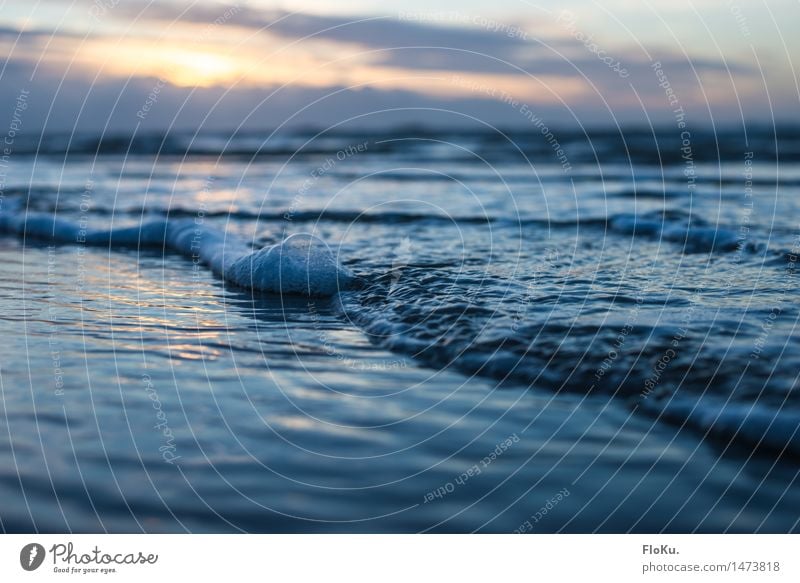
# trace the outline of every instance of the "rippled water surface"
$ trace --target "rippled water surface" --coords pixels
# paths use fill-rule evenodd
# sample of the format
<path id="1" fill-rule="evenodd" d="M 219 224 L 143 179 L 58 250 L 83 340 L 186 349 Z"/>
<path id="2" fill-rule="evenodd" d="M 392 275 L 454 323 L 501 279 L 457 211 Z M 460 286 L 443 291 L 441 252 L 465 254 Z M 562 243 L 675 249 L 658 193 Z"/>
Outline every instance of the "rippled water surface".
<path id="1" fill-rule="evenodd" d="M 17 218 L 57 217 L 87 232 L 130 227 L 156 220 L 192 220 L 259 248 L 308 231 L 323 239 L 356 279 L 331 298 L 256 293 L 228 284 L 199 262 L 150 245 L 93 246 L 35 231 L 0 234 L 0 392 L 0 521 L 5 531 L 567 531 L 771 531 L 797 531 L 800 509 L 797 469 L 800 417 L 796 255 L 800 230 L 800 136 L 757 133 L 720 139 L 696 133 L 691 160 L 683 159 L 675 135 L 601 134 L 563 139 L 571 166 L 561 165 L 542 137 L 474 132 L 430 135 L 410 130 L 389 135 L 355 134 L 217 137 L 139 138 L 132 147 L 91 137 L 75 140 L 68 156 L 59 136 L 20 152 L 9 169 L 0 213 Z"/>

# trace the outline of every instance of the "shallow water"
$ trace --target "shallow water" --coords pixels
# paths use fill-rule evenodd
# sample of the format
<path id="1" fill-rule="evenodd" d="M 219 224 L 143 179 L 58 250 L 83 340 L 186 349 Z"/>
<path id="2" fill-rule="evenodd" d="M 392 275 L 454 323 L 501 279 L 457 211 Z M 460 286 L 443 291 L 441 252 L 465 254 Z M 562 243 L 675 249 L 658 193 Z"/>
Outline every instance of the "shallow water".
<path id="1" fill-rule="evenodd" d="M 330 298 L 260 294 L 230 285 L 190 258 L 129 242 L 112 248 L 35 236 L 0 235 L 0 330 L 6 342 L 0 362 L 3 411 L 0 417 L 0 518 L 5 531 L 607 531 L 794 532 L 800 519 L 798 482 L 797 281 L 793 264 L 800 224 L 800 138 L 789 133 L 777 141 L 757 131 L 745 140 L 696 134 L 691 166 L 682 159 L 673 135 L 627 134 L 628 155 L 620 155 L 620 136 L 604 134 L 563 139 L 572 166 L 567 172 L 535 135 L 501 137 L 481 132 L 427 135 L 411 130 L 390 135 L 295 135 L 278 138 L 202 136 L 186 153 L 189 135 L 167 143 L 138 141 L 131 156 L 87 137 L 66 156 L 59 137 L 46 142 L 47 152 L 18 151 L 8 171 L 0 212 L 20 217 L 57 217 L 88 232 L 164 220 L 195 220 L 259 248 L 306 231 L 323 239 L 358 280 Z"/>

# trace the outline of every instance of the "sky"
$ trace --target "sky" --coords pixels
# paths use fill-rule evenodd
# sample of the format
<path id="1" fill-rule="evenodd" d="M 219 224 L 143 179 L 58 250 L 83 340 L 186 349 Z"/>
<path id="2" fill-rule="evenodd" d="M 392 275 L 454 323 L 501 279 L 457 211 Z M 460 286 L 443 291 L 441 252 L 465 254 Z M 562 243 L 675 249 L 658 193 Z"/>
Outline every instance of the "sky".
<path id="1" fill-rule="evenodd" d="M 159 0 L 0 0 L 0 121 L 16 119 L 28 130 L 129 132 L 134 130 L 201 129 L 217 130 L 307 127 L 376 127 L 406 124 L 462 127 L 488 124 L 519 129 L 547 126 L 601 127 L 692 124 L 720 126 L 796 122 L 800 108 L 800 83 L 795 63 L 800 55 L 800 2 L 796 0 L 579 0 L 529 2 L 524 0 L 393 0 L 205 1 Z"/>

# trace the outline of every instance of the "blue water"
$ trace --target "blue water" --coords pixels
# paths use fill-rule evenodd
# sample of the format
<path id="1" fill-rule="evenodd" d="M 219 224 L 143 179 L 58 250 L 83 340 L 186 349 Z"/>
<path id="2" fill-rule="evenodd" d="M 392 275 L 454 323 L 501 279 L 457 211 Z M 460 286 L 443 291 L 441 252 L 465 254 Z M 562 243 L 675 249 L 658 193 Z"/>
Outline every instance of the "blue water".
<path id="1" fill-rule="evenodd" d="M 560 532 L 789 532 L 800 525 L 800 413 L 796 255 L 800 248 L 800 132 L 753 129 L 716 135 L 694 130 L 688 151 L 676 132 L 561 133 L 562 159 L 541 134 L 405 129 L 380 133 L 349 131 L 277 135 L 61 136 L 18 142 L 4 170 L 0 206 L 0 402 L 0 526 L 4 531 L 215 532 L 419 531 Z"/>

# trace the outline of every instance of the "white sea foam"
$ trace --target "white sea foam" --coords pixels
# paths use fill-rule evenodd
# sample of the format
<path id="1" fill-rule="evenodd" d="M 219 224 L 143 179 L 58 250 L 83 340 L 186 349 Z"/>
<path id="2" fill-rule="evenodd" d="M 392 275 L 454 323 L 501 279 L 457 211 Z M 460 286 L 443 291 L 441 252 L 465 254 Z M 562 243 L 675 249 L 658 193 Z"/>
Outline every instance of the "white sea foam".
<path id="1" fill-rule="evenodd" d="M 293 235 L 276 245 L 243 255 L 225 268 L 225 278 L 243 286 L 280 293 L 327 296 L 337 293 L 341 286 L 347 286 L 351 280 L 351 276 L 339 265 L 334 254 L 325 242 L 310 234 L 303 233 Z"/>
<path id="2" fill-rule="evenodd" d="M 177 252 L 208 266 L 214 273 L 242 287 L 268 292 L 317 296 L 330 296 L 352 283 L 352 275 L 339 264 L 334 253 L 324 241 L 311 234 L 295 234 L 278 244 L 254 252 L 243 240 L 217 229 L 197 224 L 192 219 L 158 220 L 133 227 L 108 230 L 88 230 L 73 222 L 38 213 L 23 213 L 9 205 L 0 214 L 0 232 L 8 232 L 31 238 L 63 243 L 71 243 L 122 248 L 156 247 Z"/>

